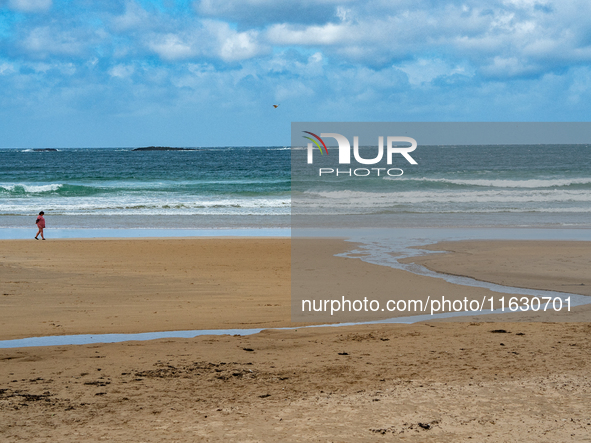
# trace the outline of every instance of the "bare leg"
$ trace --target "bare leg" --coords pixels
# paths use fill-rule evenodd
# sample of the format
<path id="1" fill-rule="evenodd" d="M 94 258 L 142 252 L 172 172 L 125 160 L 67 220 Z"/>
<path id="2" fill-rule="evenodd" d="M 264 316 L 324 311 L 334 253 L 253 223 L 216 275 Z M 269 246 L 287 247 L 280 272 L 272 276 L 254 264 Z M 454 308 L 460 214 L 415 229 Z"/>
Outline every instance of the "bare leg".
<path id="1" fill-rule="evenodd" d="M 45 240 L 43 232 L 43 228 L 41 228 L 39 229 L 41 236 L 41 237 L 44 241 Z"/>
<path id="2" fill-rule="evenodd" d="M 38 235 L 43 231 L 41 230 L 43 229 L 39 228 L 37 234 L 35 235 L 35 239 L 38 239 Z"/>

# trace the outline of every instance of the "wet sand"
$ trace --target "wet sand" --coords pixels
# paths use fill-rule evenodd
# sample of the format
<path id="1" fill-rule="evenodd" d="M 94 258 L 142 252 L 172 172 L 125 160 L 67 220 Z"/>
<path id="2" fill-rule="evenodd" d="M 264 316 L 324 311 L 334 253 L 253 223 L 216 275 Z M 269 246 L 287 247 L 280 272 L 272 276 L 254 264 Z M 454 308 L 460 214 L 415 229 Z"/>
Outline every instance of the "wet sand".
<path id="1" fill-rule="evenodd" d="M 445 442 L 470 441 L 590 441 L 591 433 L 590 323 L 488 323 L 486 317 L 463 322 L 428 322 L 412 325 L 382 325 L 266 331 L 252 336 L 223 336 L 93 345 L 0 349 L 0 439 L 4 441 L 233 441 L 422 441 Z M 162 330 L 289 325 L 290 240 L 286 239 L 149 239 L 28 242 L 2 241 L 0 282 L 2 287 L 0 331 L 3 339 L 54 333 L 62 328 L 65 333 Z M 474 291 L 437 280 L 331 255 L 352 246 L 340 240 L 326 240 L 311 251 L 326 268 L 310 267 L 309 279 L 320 285 L 333 265 L 351 275 L 345 289 L 355 295 L 371 280 L 386 285 L 391 278 L 418 297 L 433 291 L 458 296 L 457 291 Z M 544 290 L 553 285 L 586 285 L 589 263 L 586 258 L 587 243 L 570 243 L 548 247 L 545 266 L 524 267 L 524 273 Z M 487 272 L 513 258 L 516 252 L 491 242 L 483 242 L 482 264 Z M 521 261 L 539 260 L 538 242 L 526 242 L 518 248 L 520 255 L 510 269 L 516 269 Z M 570 271 L 558 282 L 535 277 L 547 275 L 558 260 L 567 259 Z M 455 266 L 456 274 L 479 277 L 476 258 Z M 436 257 L 444 263 L 446 258 L 461 257 L 461 251 Z M 473 241 L 471 254 L 478 256 L 478 244 Z"/>
<path id="2" fill-rule="evenodd" d="M 437 251 L 447 251 L 447 254 L 434 254 L 412 259 L 401 260 L 401 262 L 415 262 L 439 273 L 471 277 L 479 280 L 507 286 L 565 292 L 591 296 L 591 242 L 569 241 L 499 241 L 470 241 L 442 242 L 420 248 Z"/>

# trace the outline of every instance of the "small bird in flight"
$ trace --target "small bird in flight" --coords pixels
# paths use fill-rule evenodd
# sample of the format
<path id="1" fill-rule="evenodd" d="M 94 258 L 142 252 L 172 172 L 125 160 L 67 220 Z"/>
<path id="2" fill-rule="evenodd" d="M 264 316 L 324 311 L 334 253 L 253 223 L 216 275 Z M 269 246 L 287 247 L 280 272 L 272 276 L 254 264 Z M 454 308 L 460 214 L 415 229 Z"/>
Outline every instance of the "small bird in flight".
<path id="1" fill-rule="evenodd" d="M 275 109 L 278 108 L 279 104 L 274 104 L 273 106 Z"/>

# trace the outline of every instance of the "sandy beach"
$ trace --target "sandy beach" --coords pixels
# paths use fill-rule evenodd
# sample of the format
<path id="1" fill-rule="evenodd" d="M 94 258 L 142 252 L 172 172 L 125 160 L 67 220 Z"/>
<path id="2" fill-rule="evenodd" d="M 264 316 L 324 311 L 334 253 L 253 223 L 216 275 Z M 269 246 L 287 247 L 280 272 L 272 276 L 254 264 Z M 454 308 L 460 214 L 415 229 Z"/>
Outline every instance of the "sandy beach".
<path id="1" fill-rule="evenodd" d="M 270 330 L 251 336 L 218 336 L 88 345 L 0 349 L 0 437 L 5 441 L 313 441 L 494 441 L 591 441 L 591 419 L 589 363 L 591 328 L 583 308 L 558 322 L 489 322 L 491 315 L 459 322 L 425 322 L 412 325 L 378 325 Z M 39 335 L 290 326 L 290 239 L 135 239 L 117 240 L 2 241 L 0 336 L 1 340 Z M 452 253 L 421 259 L 430 269 L 507 284 L 588 294 L 589 244 L 582 242 L 464 242 L 432 246 Z M 443 281 L 333 255 L 353 245 L 335 239 L 316 241 L 313 253 L 324 268 L 310 266 L 310 282 L 321 285 L 328 269 L 351 276 L 342 286 L 352 295 L 374 284 L 373 291 L 395 279 L 405 296 L 422 297 L 431 292 L 456 297 L 486 289 L 457 287 Z"/>
<path id="2" fill-rule="evenodd" d="M 480 280 L 515 287 L 529 288 L 573 293 L 591 296 L 591 273 L 583 272 L 591 263 L 591 246 L 586 242 L 564 241 L 459 241 L 455 242 L 442 242 L 422 248 L 437 251 L 447 251 L 449 254 L 433 254 L 417 258 L 402 260 L 402 262 L 412 262 L 423 265 L 432 270 L 446 274 L 467 276 Z"/>
<path id="3" fill-rule="evenodd" d="M 204 239 L 51 240 L 46 242 L 2 241 L 2 294 L 0 298 L 0 340 L 35 336 L 100 333 L 128 333 L 174 330 L 275 327 L 289 325 L 290 314 L 290 243 L 288 239 L 227 239 L 210 238 Z"/>

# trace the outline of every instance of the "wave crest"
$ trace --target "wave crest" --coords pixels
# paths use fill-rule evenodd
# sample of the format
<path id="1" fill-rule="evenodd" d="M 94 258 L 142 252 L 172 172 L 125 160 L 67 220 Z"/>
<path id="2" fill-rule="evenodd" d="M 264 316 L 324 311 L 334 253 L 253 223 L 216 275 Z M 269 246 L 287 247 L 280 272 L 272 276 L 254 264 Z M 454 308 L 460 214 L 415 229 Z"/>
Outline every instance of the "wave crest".
<path id="1" fill-rule="evenodd" d="M 402 179 L 398 178 L 384 177 L 384 180 L 409 181 L 418 181 L 426 183 L 432 182 L 435 183 L 444 183 L 457 185 L 483 187 L 516 188 L 547 188 L 564 187 L 574 185 L 584 185 L 591 184 L 591 178 L 552 179 L 535 179 L 517 180 L 495 179 L 456 179 L 434 178 L 406 178 Z"/>
<path id="2" fill-rule="evenodd" d="M 6 192 L 16 194 L 37 194 L 57 191 L 64 186 L 61 184 L 35 185 L 15 184 L 8 185 L 0 185 L 0 190 L 4 190 Z"/>

